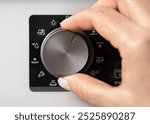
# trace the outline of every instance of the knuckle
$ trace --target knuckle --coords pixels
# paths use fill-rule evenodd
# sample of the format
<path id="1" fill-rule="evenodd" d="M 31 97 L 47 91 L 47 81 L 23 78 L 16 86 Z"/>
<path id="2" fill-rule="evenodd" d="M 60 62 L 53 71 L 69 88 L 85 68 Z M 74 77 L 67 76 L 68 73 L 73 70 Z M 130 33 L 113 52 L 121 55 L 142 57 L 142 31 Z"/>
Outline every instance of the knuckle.
<path id="1" fill-rule="evenodd" d="M 136 49 L 146 47 L 150 45 L 150 29 L 148 29 L 148 30 L 144 28 L 145 29 L 141 28 L 136 31 L 135 32 L 135 33 L 132 38 L 128 39 L 131 41 L 129 43 L 128 41 L 128 46 L 132 48 L 132 49 Z"/>
<path id="2" fill-rule="evenodd" d="M 149 34 L 150 30 L 142 30 L 140 34 L 139 34 L 137 38 L 138 46 L 147 46 L 148 45 L 149 47 L 150 43 L 150 32 Z"/>
<path id="3" fill-rule="evenodd" d="M 105 6 L 101 6 L 103 7 L 100 7 L 100 11 L 99 9 L 100 13 L 104 13 L 104 14 L 109 12 L 110 10 L 111 12 L 111 8 Z"/>
<path id="4" fill-rule="evenodd" d="M 110 7 L 104 6 L 99 6 L 101 7 L 97 7 L 91 8 L 91 11 L 98 15 L 101 15 L 109 13 L 112 9 Z"/>

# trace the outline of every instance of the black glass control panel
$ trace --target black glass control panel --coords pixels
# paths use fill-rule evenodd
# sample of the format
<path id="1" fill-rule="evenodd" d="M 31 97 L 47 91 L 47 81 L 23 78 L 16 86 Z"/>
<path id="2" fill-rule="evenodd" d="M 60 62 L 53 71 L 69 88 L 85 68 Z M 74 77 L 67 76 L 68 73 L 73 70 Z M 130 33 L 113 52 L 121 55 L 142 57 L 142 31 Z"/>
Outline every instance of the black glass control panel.
<path id="1" fill-rule="evenodd" d="M 59 70 L 60 72 L 60 76 L 65 76 L 74 72 L 78 72 L 87 74 L 98 79 L 103 81 L 111 85 L 116 86 L 120 84 L 121 80 L 121 58 L 117 49 L 113 48 L 110 43 L 100 36 L 95 30 L 89 31 L 85 31 L 77 33 L 66 31 L 60 28 L 60 24 L 64 19 L 69 17 L 69 15 L 32 15 L 29 19 L 29 58 L 29 86 L 32 91 L 66 91 L 58 85 L 57 79 L 59 78 Z M 68 58 L 64 55 L 60 54 L 60 49 L 66 48 L 70 53 L 67 53 L 67 56 L 70 55 L 70 58 Z M 58 64 L 61 63 L 62 65 Z"/>

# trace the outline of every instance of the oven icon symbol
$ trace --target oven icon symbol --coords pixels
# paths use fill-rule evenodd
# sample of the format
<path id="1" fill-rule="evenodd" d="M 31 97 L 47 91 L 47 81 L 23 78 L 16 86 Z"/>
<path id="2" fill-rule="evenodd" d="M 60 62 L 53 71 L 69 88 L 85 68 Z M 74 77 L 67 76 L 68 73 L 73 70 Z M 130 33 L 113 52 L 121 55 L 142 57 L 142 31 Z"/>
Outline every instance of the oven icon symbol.
<path id="1" fill-rule="evenodd" d="M 58 86 L 57 85 L 57 84 L 55 80 L 51 80 L 50 84 L 48 84 L 52 87 Z"/>
<path id="2" fill-rule="evenodd" d="M 121 69 L 115 69 L 114 71 L 114 75 L 116 79 L 121 79 L 122 75 Z"/>
<path id="3" fill-rule="evenodd" d="M 38 29 L 37 34 L 38 35 L 45 35 L 45 29 Z"/>

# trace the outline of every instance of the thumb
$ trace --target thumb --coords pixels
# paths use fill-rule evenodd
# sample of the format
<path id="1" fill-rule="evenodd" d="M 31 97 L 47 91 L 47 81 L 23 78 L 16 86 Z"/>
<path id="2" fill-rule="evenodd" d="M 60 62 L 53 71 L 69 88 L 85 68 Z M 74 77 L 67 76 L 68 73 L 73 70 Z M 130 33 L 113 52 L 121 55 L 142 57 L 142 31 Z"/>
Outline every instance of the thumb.
<path id="1" fill-rule="evenodd" d="M 67 90 L 69 90 L 73 92 L 82 99 L 94 105 L 99 106 L 117 106 L 120 104 L 116 102 L 121 100 L 119 95 L 121 95 L 119 90 L 118 89 L 120 88 L 116 88 L 105 83 L 101 81 L 87 75 L 83 74 L 75 74 L 71 76 L 62 77 L 58 79 L 58 82 L 60 86 Z"/>

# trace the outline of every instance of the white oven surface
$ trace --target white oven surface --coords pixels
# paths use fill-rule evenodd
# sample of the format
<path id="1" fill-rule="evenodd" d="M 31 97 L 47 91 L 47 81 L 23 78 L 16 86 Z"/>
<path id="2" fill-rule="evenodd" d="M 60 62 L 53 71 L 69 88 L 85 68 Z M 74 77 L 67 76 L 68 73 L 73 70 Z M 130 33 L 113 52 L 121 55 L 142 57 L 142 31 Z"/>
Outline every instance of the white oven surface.
<path id="1" fill-rule="evenodd" d="M 69 92 L 34 92 L 30 91 L 29 86 L 29 19 L 30 15 L 37 14 L 49 15 L 52 14 L 72 14 L 78 12 L 91 6 L 96 0 L 0 0 L 0 59 L 0 106 L 91 106 L 77 98 L 75 95 Z"/>

